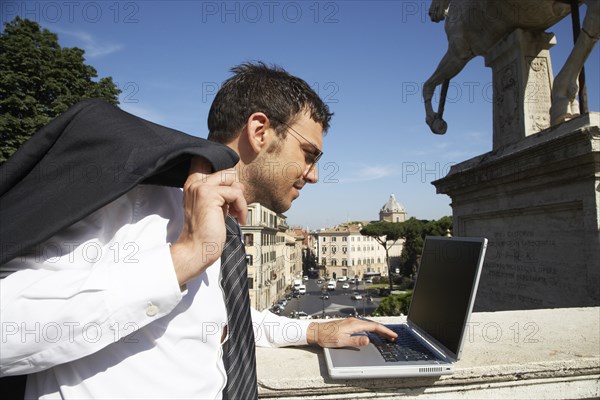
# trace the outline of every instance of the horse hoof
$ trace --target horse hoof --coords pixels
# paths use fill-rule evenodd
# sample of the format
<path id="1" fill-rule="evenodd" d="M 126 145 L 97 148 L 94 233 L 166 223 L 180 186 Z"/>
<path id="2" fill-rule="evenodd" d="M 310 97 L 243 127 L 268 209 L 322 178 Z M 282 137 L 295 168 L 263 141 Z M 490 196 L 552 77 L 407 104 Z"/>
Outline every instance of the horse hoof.
<path id="1" fill-rule="evenodd" d="M 442 135 L 446 133 L 447 129 L 447 123 L 442 119 L 435 119 L 430 126 L 431 129 L 433 133 Z"/>
<path id="2" fill-rule="evenodd" d="M 579 103 L 575 100 L 571 100 L 565 96 L 557 97 L 553 101 L 550 110 L 550 121 L 552 126 L 560 124 L 576 117 L 579 115 Z"/>
<path id="3" fill-rule="evenodd" d="M 550 122 L 551 126 L 555 126 L 579 116 L 579 112 L 570 107 L 566 109 L 561 109 L 553 105 L 550 110 Z"/>

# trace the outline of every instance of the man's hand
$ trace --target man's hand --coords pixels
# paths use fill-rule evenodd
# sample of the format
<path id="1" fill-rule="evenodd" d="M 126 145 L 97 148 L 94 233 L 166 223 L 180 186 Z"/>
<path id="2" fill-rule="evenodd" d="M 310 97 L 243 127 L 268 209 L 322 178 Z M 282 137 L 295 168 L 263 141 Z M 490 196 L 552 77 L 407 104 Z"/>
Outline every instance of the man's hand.
<path id="1" fill-rule="evenodd" d="M 349 346 L 354 347 L 365 346 L 369 344 L 369 340 L 367 336 L 361 335 L 352 336 L 363 332 L 375 332 L 391 340 L 395 340 L 398 335 L 383 325 L 376 322 L 352 318 L 343 319 L 320 323 L 314 322 L 309 325 L 307 333 L 307 340 L 309 344 L 316 344 L 322 347 L 328 347 L 332 348 Z"/>
<path id="2" fill-rule="evenodd" d="M 171 254 L 180 286 L 201 274 L 221 256 L 226 238 L 225 216 L 229 214 L 237 218 L 240 223 L 246 223 L 247 205 L 243 193 L 243 186 L 239 181 L 236 170 L 232 169 L 210 173 L 210 167 L 204 159 L 196 158 L 192 162 L 189 175 L 183 189 L 184 226 L 178 240 L 171 246 Z"/>

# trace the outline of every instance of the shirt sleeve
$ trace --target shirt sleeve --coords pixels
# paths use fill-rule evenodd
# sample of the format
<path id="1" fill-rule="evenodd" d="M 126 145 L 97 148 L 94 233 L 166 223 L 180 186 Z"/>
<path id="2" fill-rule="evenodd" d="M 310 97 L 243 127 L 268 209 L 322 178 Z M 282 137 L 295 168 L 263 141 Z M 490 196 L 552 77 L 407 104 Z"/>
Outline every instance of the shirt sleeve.
<path id="1" fill-rule="evenodd" d="M 255 337 L 256 345 L 260 347 L 274 347 L 301 346 L 307 344 L 307 334 L 308 326 L 314 321 L 308 320 L 293 319 L 276 315 L 268 310 L 260 312 L 252 308 L 252 318 Z"/>
<path id="2" fill-rule="evenodd" d="M 0 376 L 33 373 L 89 355 L 119 340 L 172 311 L 181 300 L 184 294 L 179 287 L 172 262 L 168 242 L 156 243 L 147 247 L 137 235 L 147 231 L 144 226 L 138 226 L 139 232 L 129 225 L 126 232 L 111 233 L 110 239 L 102 239 L 104 233 L 96 218 L 86 223 L 76 224 L 45 245 L 43 255 L 38 251 L 11 261 L 9 267 L 18 270 L 0 282 L 0 322 L 1 326 L 0 359 Z M 72 241 L 73 237 L 89 239 L 79 244 Z M 119 220 L 119 209 L 115 212 Z"/>

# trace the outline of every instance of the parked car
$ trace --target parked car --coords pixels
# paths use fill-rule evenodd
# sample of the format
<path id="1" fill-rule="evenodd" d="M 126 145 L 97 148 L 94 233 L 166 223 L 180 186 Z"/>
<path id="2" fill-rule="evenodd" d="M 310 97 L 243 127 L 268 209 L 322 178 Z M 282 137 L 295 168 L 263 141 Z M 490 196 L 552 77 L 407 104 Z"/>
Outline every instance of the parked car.
<path id="1" fill-rule="evenodd" d="M 327 285 L 327 289 L 330 290 L 335 290 L 336 286 L 335 282 L 331 282 L 331 280 Z"/>
<path id="2" fill-rule="evenodd" d="M 315 282 L 318 284 L 322 284 L 323 282 L 323 280 L 321 279 L 319 279 Z"/>
<path id="3" fill-rule="evenodd" d="M 366 282 L 364 283 L 371 284 L 373 283 L 372 279 L 368 279 L 365 281 Z"/>
<path id="4" fill-rule="evenodd" d="M 348 279 L 347 278 L 346 276 L 341 276 L 343 277 L 338 277 L 337 281 L 338 280 L 340 282 L 344 282 Z"/>
<path id="5" fill-rule="evenodd" d="M 355 292 L 351 295 L 351 299 L 354 300 L 362 300 L 362 296 L 359 292 Z"/>
<path id="6" fill-rule="evenodd" d="M 345 282 L 342 286 L 343 289 L 347 289 L 350 288 L 350 284 L 346 282 L 346 284 Z"/>
<path id="7" fill-rule="evenodd" d="M 298 289 L 299 294 L 303 295 L 304 294 L 306 293 L 306 286 L 304 285 L 300 285 Z"/>
<path id="8" fill-rule="evenodd" d="M 311 319 L 312 317 L 305 312 L 301 311 L 295 311 L 290 314 L 290 317 L 300 319 Z"/>
<path id="9" fill-rule="evenodd" d="M 271 307 L 270 311 L 275 314 L 279 315 L 284 309 L 284 307 L 279 304 L 275 304 Z"/>

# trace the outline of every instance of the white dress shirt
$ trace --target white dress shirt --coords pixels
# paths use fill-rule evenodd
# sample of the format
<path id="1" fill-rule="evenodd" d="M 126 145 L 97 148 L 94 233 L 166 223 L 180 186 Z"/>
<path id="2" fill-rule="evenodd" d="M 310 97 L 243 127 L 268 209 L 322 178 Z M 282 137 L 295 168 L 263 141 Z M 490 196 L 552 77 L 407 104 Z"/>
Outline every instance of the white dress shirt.
<path id="1" fill-rule="evenodd" d="M 152 399 L 179 398 L 220 398 L 226 379 L 222 359 L 221 339 L 227 318 L 220 280 L 220 261 L 209 267 L 205 273 L 187 284 L 184 291 L 178 286 L 168 244 L 177 240 L 183 224 L 182 189 L 141 185 L 56 235 L 27 254 L 5 264 L 2 269 L 20 269 L 0 282 L 0 317 L 2 338 L 0 344 L 0 376 L 29 374 L 26 397 L 47 399 L 120 398 Z M 306 345 L 306 331 L 310 322 L 279 317 L 267 311 L 252 311 L 257 346 Z"/>

